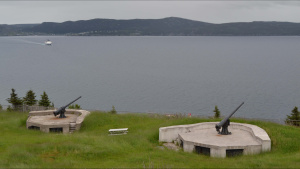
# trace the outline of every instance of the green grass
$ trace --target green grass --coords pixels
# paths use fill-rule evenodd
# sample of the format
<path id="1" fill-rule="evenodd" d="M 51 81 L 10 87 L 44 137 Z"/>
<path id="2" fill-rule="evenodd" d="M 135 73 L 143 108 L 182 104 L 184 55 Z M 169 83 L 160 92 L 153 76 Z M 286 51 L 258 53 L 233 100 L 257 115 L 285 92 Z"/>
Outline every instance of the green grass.
<path id="1" fill-rule="evenodd" d="M 158 135 L 158 131 L 159 127 L 183 124 L 189 124 L 210 121 L 219 121 L 212 119 L 184 118 L 172 118 L 159 115 L 135 114 L 119 114 L 115 115 L 106 113 L 94 112 L 86 118 L 80 131 L 69 134 L 45 133 L 38 131 L 26 129 L 26 125 L 27 113 L 9 112 L 0 112 L 0 168 L 300 168 L 300 128 L 281 125 L 269 122 L 242 120 L 244 119 L 233 119 L 230 121 L 253 124 L 265 129 L 269 135 L 272 141 L 272 151 L 256 155 L 252 155 L 221 159 L 217 158 L 213 158 L 193 153 L 186 153 L 182 151 L 176 152 L 171 150 L 159 148 Z M 125 128 L 129 127 L 129 133 L 126 135 L 118 135 L 112 136 L 108 135 L 108 130 L 112 128 Z"/>

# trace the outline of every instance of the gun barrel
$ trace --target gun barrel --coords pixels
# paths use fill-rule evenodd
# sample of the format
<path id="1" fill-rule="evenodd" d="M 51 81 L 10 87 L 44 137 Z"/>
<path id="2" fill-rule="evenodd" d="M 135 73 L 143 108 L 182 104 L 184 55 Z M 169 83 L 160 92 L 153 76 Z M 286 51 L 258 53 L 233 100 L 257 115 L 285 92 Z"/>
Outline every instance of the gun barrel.
<path id="1" fill-rule="evenodd" d="M 219 127 L 222 127 L 229 118 L 241 107 L 244 103 L 243 101 L 232 113 L 225 118 L 219 123 L 215 126 Z"/>
<path id="2" fill-rule="evenodd" d="M 82 97 L 80 95 L 79 97 L 71 102 L 65 106 L 63 107 L 66 108 L 67 107 Z"/>
<path id="3" fill-rule="evenodd" d="M 59 109 L 53 112 L 54 116 L 56 116 L 60 114 L 60 117 L 58 118 L 66 118 L 65 114 L 64 116 L 65 110 L 69 105 L 70 105 L 76 101 L 81 98 L 81 96 L 79 97 L 68 104 L 59 108 Z"/>

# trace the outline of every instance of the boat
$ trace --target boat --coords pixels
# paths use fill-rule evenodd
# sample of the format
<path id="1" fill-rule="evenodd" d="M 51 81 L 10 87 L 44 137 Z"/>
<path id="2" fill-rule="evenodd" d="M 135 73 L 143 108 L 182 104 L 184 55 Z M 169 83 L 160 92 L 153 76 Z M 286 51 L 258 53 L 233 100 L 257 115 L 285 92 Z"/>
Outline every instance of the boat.
<path id="1" fill-rule="evenodd" d="M 49 40 L 45 41 L 45 45 L 52 45 L 52 42 L 48 39 Z"/>

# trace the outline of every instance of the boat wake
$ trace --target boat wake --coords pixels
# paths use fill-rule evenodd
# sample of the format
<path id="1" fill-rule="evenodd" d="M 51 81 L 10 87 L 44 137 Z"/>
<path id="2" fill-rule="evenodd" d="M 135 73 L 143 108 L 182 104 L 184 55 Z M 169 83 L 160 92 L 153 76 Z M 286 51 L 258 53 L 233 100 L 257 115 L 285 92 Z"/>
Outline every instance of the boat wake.
<path id="1" fill-rule="evenodd" d="M 30 44 L 42 45 L 46 45 L 44 43 L 40 43 L 32 41 L 30 41 L 22 39 L 16 39 L 14 40 L 18 40 L 18 41 Z"/>

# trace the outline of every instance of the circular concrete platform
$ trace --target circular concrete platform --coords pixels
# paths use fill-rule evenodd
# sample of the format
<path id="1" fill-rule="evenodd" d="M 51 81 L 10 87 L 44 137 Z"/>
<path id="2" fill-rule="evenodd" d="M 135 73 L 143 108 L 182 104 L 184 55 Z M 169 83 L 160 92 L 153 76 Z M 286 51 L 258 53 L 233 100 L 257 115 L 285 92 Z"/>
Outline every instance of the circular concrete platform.
<path id="1" fill-rule="evenodd" d="M 169 142 L 178 141 L 186 152 L 195 152 L 212 156 L 213 157 L 223 157 L 234 155 L 238 155 L 257 154 L 262 152 L 271 150 L 271 141 L 268 135 L 264 130 L 257 126 L 248 124 L 238 123 L 231 123 L 228 129 L 233 134 L 229 135 L 222 135 L 218 134 L 215 128 L 216 122 L 209 122 L 207 123 L 200 123 L 189 125 L 181 125 L 177 126 L 163 127 L 159 129 L 159 140 L 162 142 Z"/>
<path id="2" fill-rule="evenodd" d="M 72 132 L 76 130 L 79 130 L 84 119 L 86 115 L 88 115 L 90 112 L 83 110 L 81 110 L 67 109 L 65 113 L 66 118 L 59 118 L 54 116 L 53 114 L 53 110 L 37 111 L 35 111 L 29 112 L 29 116 L 27 120 L 26 125 L 28 129 L 35 129 L 40 130 L 44 132 L 60 132 L 67 133 Z"/>
<path id="3" fill-rule="evenodd" d="M 237 129 L 235 129 L 229 130 L 233 133 L 230 135 L 223 135 L 217 134 L 216 130 L 208 129 L 204 129 L 202 130 L 197 130 L 192 132 L 184 133 L 179 134 L 179 137 L 183 140 L 191 142 L 193 142 L 198 145 L 201 146 L 207 147 L 212 146 L 226 147 L 235 148 L 241 148 L 250 145 L 260 145 L 260 144 L 249 132 Z"/>

